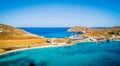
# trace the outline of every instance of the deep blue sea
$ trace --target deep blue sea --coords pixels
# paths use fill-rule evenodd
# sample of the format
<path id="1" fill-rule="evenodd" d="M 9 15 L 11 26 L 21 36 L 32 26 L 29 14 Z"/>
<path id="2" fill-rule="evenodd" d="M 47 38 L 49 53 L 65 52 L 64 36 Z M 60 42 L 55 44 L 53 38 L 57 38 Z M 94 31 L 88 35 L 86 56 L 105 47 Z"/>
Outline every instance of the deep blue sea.
<path id="1" fill-rule="evenodd" d="M 7 54 L 5 55 L 1 55 L 0 58 L 0 66 L 120 66 L 120 41 L 112 41 L 108 42 L 102 42 L 101 45 L 96 44 L 96 42 L 90 42 L 78 43 L 72 46 L 53 47 L 51 48 L 42 48 L 26 50 L 16 52 Z"/>
<path id="2" fill-rule="evenodd" d="M 66 31 L 70 28 L 68 27 L 43 27 L 41 28 L 20 28 L 34 34 L 41 36 L 43 36 L 47 38 L 64 38 L 70 36 L 71 34 L 72 33 Z"/>
<path id="3" fill-rule="evenodd" d="M 30 28 L 26 27 L 22 27 L 19 29 L 22 29 L 34 34 L 36 34 L 40 36 L 43 36 L 47 38 L 64 38 L 69 36 L 73 34 L 71 33 L 66 31 L 71 27 L 37 27 L 39 28 L 35 27 L 28 27 Z M 92 27 L 95 28 L 102 29 L 105 28 L 109 28 L 107 27 Z"/>

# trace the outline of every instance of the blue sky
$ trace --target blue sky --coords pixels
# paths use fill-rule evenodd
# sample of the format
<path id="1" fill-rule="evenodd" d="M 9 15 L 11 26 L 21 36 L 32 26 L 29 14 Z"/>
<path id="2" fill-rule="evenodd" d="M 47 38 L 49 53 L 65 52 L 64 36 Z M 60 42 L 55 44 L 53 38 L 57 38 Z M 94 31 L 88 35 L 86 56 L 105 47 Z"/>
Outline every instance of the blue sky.
<path id="1" fill-rule="evenodd" d="M 6 24 L 18 27 L 70 27 L 78 25 L 82 26 L 93 27 L 107 27 L 116 26 L 120 26 L 120 0 L 0 0 L 0 23 Z"/>

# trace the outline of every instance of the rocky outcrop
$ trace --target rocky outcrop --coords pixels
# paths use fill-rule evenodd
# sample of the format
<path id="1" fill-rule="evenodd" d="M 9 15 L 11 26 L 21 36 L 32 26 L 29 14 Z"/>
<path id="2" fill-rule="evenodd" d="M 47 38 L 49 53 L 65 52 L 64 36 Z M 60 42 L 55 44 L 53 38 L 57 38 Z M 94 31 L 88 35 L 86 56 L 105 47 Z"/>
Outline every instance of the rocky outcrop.
<path id="1" fill-rule="evenodd" d="M 68 28 L 68 32 L 83 32 L 84 33 L 97 31 L 97 29 L 91 28 L 80 26 L 76 26 L 74 27 L 73 27 L 69 29 Z"/>

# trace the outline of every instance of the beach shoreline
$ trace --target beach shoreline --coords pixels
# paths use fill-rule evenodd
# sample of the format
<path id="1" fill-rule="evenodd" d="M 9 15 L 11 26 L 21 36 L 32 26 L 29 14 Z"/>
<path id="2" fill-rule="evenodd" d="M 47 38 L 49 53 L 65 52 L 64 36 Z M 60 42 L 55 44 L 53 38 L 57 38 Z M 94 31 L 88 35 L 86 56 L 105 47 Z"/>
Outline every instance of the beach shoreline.
<path id="1" fill-rule="evenodd" d="M 27 48 L 22 48 L 9 51 L 1 53 L 0 52 L 0 56 L 11 53 L 21 51 L 33 49 L 45 48 L 58 47 L 66 46 L 70 46 L 74 45 L 78 43 L 89 42 L 96 42 L 94 41 L 84 41 L 86 40 L 82 41 L 74 42 L 69 44 L 65 43 L 67 44 L 61 43 L 51 44 L 43 46 L 39 46 Z M 114 41 L 120 41 L 120 40 L 111 40 Z"/>
<path id="2" fill-rule="evenodd" d="M 20 51 L 32 49 L 43 48 L 58 47 L 65 46 L 71 46 L 78 43 L 87 42 L 91 42 L 89 41 L 82 41 L 80 42 L 74 42 L 69 44 L 65 43 L 58 43 L 50 44 L 43 46 L 38 46 L 32 47 L 28 48 L 30 47 L 26 48 L 23 48 L 12 50 L 1 53 L 0 52 L 0 56 L 3 55 L 15 52 Z"/>
<path id="3" fill-rule="evenodd" d="M 38 46 L 34 47 L 26 48 L 17 49 L 5 52 L 1 53 L 0 54 L 1 55 L 7 54 L 19 51 L 27 50 L 31 49 L 44 48 L 56 47 L 65 46 L 63 45 L 46 45 L 44 46 Z"/>

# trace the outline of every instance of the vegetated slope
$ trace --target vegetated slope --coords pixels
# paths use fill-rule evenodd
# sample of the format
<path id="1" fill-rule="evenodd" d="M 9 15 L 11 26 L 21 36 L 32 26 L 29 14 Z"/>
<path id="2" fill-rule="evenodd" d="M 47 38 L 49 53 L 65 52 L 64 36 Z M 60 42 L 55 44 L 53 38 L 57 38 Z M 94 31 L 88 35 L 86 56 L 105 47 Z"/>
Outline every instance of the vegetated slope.
<path id="1" fill-rule="evenodd" d="M 8 26 L 10 25 L 0 24 L 0 39 L 27 39 L 36 38 L 40 38 L 40 36 L 35 35 L 28 32 L 24 30 L 16 28 L 17 27 Z"/>

